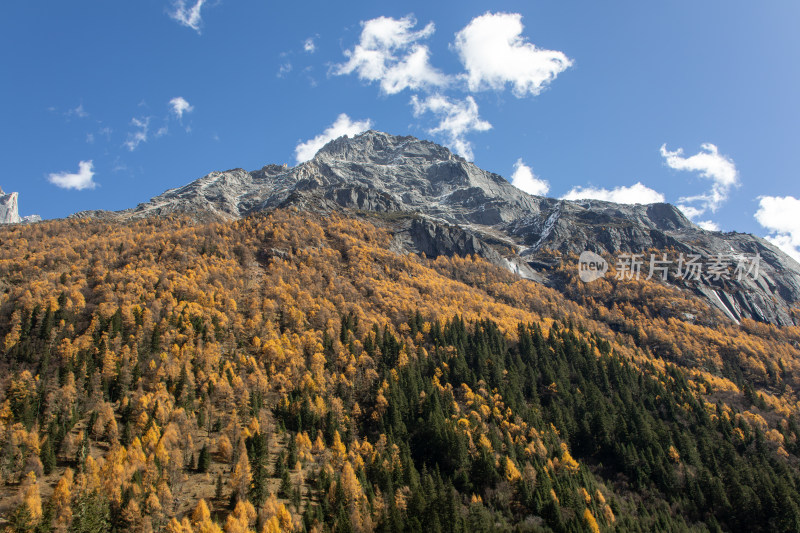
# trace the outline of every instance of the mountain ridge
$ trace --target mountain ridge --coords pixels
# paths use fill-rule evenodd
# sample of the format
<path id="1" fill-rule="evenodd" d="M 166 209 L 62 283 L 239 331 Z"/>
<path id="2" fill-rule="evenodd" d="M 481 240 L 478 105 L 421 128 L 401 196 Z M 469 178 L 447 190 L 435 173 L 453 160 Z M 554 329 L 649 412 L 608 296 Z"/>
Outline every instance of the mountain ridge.
<path id="1" fill-rule="evenodd" d="M 779 325 L 795 324 L 789 309 L 800 299 L 800 265 L 767 241 L 749 234 L 709 232 L 691 223 L 675 206 L 666 203 L 625 205 L 595 200 L 570 201 L 530 195 L 516 188 L 500 175 L 483 170 L 434 142 L 369 130 L 353 137 L 344 136 L 326 143 L 311 160 L 294 166 L 268 165 L 250 172 L 240 168 L 210 173 L 182 187 L 171 189 L 136 207 L 118 212 L 92 211 L 72 215 L 119 219 L 181 214 L 200 219 L 236 219 L 283 206 L 309 210 L 412 214 L 427 220 L 427 224 L 400 218 L 392 223 L 397 251 L 433 254 L 476 253 L 518 274 L 543 283 L 555 284 L 551 251 L 567 256 L 587 250 L 607 256 L 662 250 L 711 258 L 723 254 L 733 259 L 759 255 L 762 266 L 758 279 L 677 281 L 673 284 L 699 295 L 733 321 L 749 318 Z"/>

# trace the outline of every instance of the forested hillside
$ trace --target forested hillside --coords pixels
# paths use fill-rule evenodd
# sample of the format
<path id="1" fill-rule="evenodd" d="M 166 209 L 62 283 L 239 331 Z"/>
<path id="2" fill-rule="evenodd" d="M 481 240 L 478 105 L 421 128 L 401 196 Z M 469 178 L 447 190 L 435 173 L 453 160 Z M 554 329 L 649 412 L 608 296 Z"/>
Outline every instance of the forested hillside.
<path id="1" fill-rule="evenodd" d="M 69 220 L 0 228 L 0 515 L 9 531 L 268 531 L 791 531 L 800 530 L 800 447 L 797 424 L 800 371 L 800 328 L 730 322 L 703 302 L 656 281 L 604 279 L 588 285 L 575 280 L 574 257 L 561 257 L 562 292 L 517 277 L 477 257 L 422 257 L 391 252 L 391 236 L 378 216 L 319 216 L 290 209 L 224 223 L 195 223 L 180 217 L 123 222 Z"/>

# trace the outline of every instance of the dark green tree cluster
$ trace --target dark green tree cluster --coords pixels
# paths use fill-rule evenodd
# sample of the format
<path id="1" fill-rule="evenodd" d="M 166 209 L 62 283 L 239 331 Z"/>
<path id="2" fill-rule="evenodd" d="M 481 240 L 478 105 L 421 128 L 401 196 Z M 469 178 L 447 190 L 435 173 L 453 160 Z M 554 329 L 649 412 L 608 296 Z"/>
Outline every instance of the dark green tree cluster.
<path id="1" fill-rule="evenodd" d="M 429 356 L 416 358 L 398 371 L 394 366 L 403 344 L 390 332 L 374 329 L 363 338 L 364 349 L 379 357 L 388 386 L 386 412 L 376 421 L 365 416 L 356 427 L 342 432 L 347 443 L 357 436 L 367 436 L 374 444 L 382 434 L 400 450 L 402 470 L 386 470 L 379 460 L 358 473 L 370 499 L 374 497 L 374 488 L 391 495 L 400 487 L 409 487 L 408 507 L 402 511 L 390 506 L 378 529 L 386 531 L 420 530 L 419 524 L 437 531 L 514 530 L 533 525 L 559 531 L 582 531 L 586 527 L 581 517 L 587 504 L 577 496 L 579 488 L 612 487 L 628 498 L 612 497 L 611 506 L 617 518 L 614 528 L 627 531 L 676 530 L 786 531 L 800 529 L 800 476 L 797 469 L 771 451 L 762 433 L 741 422 L 734 427 L 727 416 L 709 416 L 700 398 L 692 390 L 681 372 L 669 365 L 664 373 L 649 364 L 640 369 L 612 353 L 606 341 L 557 322 L 546 337 L 536 324 L 519 326 L 518 340 L 511 341 L 490 320 L 468 324 L 458 317 L 443 324 L 435 322 L 424 340 Z M 470 454 L 466 437 L 453 425 L 457 400 L 451 392 L 438 391 L 431 380 L 442 367 L 441 384 L 495 390 L 521 419 L 546 434 L 551 423 L 583 466 L 575 476 L 546 470 L 546 458 L 534 457 L 535 481 L 509 484 L 495 458 L 488 453 Z M 297 390 L 290 405 L 275 412 L 294 431 L 320 432 L 330 445 L 332 432 L 343 429 L 312 416 L 306 396 Z M 343 495 L 307 513 L 309 518 L 317 514 L 340 525 L 348 521 Z M 526 457 L 521 445 L 498 439 L 499 432 L 490 434 L 493 447 L 514 459 Z M 376 390 L 372 390 L 356 400 L 363 406 L 374 406 Z M 315 485 L 324 492 L 337 479 L 319 475 Z M 551 459 L 557 457 L 557 438 L 550 436 Z M 594 503 L 587 506 L 597 517 L 603 511 Z M 470 502 L 470 495 L 481 495 L 480 502 Z M 550 490 L 563 497 L 554 503 Z M 390 378 L 394 367 L 398 378 Z"/>

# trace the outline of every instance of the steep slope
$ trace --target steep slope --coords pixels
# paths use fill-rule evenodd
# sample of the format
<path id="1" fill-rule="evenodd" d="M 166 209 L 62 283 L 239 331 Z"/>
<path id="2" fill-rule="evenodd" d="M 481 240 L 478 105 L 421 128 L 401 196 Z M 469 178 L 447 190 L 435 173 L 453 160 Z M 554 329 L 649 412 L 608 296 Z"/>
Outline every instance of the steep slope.
<path id="1" fill-rule="evenodd" d="M 351 210 L 410 215 L 397 218 L 394 225 L 399 250 L 432 253 L 478 253 L 524 277 L 555 284 L 550 275 L 555 265 L 587 250 L 605 255 L 612 264 L 624 253 L 644 253 L 646 260 L 653 251 L 699 256 L 709 263 L 722 254 L 734 269 L 740 259 L 760 256 L 758 275 L 748 278 L 686 280 L 675 276 L 668 281 L 700 295 L 732 320 L 750 318 L 775 324 L 794 324 L 790 309 L 800 298 L 800 265 L 766 241 L 748 234 L 708 232 L 694 225 L 670 204 L 624 205 L 598 201 L 564 201 L 525 194 L 500 176 L 481 169 L 433 142 L 369 131 L 352 138 L 343 137 L 326 144 L 311 161 L 292 167 L 270 165 L 252 173 L 239 169 L 212 173 L 183 187 L 168 191 L 132 209 L 116 213 L 80 213 L 76 216 L 100 216 L 121 219 L 170 214 L 189 214 L 198 219 L 212 218 L 235 219 L 254 213 L 289 206 L 316 211 Z M 415 217 L 427 220 L 423 223 L 410 221 Z M 562 254 L 554 259 L 553 250 Z"/>

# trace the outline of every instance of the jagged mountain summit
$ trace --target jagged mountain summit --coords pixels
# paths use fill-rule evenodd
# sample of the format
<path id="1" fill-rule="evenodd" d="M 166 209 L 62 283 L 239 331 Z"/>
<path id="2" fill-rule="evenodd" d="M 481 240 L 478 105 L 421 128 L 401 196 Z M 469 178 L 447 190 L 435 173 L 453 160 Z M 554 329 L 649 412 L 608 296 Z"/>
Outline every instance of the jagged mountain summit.
<path id="1" fill-rule="evenodd" d="M 13 192 L 6 194 L 1 187 L 0 190 L 0 224 L 8 224 L 19 223 L 36 222 L 41 221 L 41 217 L 38 215 L 31 215 L 23 217 L 20 217 L 18 210 L 18 192 Z"/>
<path id="2" fill-rule="evenodd" d="M 325 145 L 312 160 L 293 167 L 269 165 L 252 172 L 239 169 L 211 173 L 180 188 L 169 190 L 138 207 L 118 212 L 87 211 L 74 215 L 122 219 L 173 214 L 188 214 L 199 219 L 210 218 L 235 219 L 263 211 L 290 206 L 311 210 L 347 210 L 391 214 L 383 219 L 393 229 L 397 251 L 423 252 L 428 255 L 476 253 L 527 278 L 556 285 L 559 281 L 551 275 L 558 262 L 551 251 L 567 254 L 589 251 L 612 256 L 661 250 L 709 258 L 725 256 L 733 259 L 760 256 L 758 276 L 726 279 L 679 280 L 673 283 L 703 297 L 732 320 L 750 318 L 783 326 L 795 323 L 789 310 L 800 298 L 800 265 L 764 239 L 747 234 L 705 231 L 690 222 L 677 208 L 669 204 L 625 205 L 599 201 L 568 201 L 529 195 L 496 174 L 481 169 L 433 142 L 369 131 L 351 138 L 344 136 Z"/>

